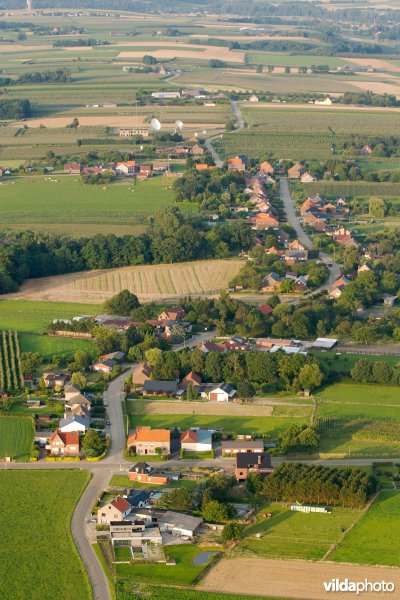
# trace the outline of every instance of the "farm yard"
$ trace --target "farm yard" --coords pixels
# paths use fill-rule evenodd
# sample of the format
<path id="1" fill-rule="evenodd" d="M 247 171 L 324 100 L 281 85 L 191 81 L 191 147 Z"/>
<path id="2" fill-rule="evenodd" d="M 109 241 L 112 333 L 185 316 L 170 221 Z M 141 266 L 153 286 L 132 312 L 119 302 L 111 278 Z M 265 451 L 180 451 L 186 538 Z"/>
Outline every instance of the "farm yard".
<path id="1" fill-rule="evenodd" d="M 4 471 L 0 472 L 0 527 L 2 534 L 2 546 L 0 566 L 0 597 L 16 600 L 46 600 L 58 595 L 66 600 L 91 600 L 92 596 L 87 576 L 71 535 L 70 526 L 71 516 L 77 502 L 89 480 L 89 473 L 82 471 Z M 16 493 L 18 505 L 30 508 L 18 511 L 18 518 L 15 518 Z M 0 427 L 2 422 L 11 419 L 0 419 Z"/>
<path id="2" fill-rule="evenodd" d="M 33 441 L 34 429 L 33 423 L 31 417 L 22 417 L 2 416 L 0 413 L 0 460 L 7 456 L 16 461 L 25 461 L 29 460 Z"/>
<path id="3" fill-rule="evenodd" d="M 8 182 L 0 186 L 0 218 L 4 227 L 16 229 L 50 229 L 54 232 L 68 234 L 74 237 L 93 235 L 100 233 L 142 233 L 149 225 L 151 216 L 159 207 L 174 204 L 174 193 L 171 187 L 174 178 L 155 177 L 147 181 L 114 183 L 105 186 L 83 185 L 78 177 L 58 175 L 58 176 L 17 178 L 14 183 Z M 196 205 L 181 205 L 182 211 L 196 212 Z"/>
<path id="4" fill-rule="evenodd" d="M 238 272 L 242 264 L 241 260 L 233 259 L 231 260 L 219 260 L 197 261 L 167 265 L 160 265 L 142 266 L 74 273 L 74 274 L 27 280 L 12 297 L 22 299 L 57 301 L 61 297 L 67 302 L 82 302 L 98 304 L 124 289 L 128 289 L 134 292 L 143 303 L 157 300 L 178 298 L 185 295 L 199 296 L 206 295 L 218 295 L 220 291 L 227 288 L 229 282 Z"/>

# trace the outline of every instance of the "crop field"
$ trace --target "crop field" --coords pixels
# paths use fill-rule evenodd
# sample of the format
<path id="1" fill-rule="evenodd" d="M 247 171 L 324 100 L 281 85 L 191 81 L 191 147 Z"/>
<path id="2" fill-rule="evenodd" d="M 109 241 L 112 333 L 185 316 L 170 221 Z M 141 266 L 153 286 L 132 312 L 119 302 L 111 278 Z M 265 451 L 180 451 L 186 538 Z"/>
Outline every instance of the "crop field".
<path id="1" fill-rule="evenodd" d="M 329 558 L 339 562 L 353 562 L 358 564 L 400 566 L 400 548 L 398 542 L 398 519 L 400 508 L 400 493 L 385 491 L 380 493 L 368 512 L 364 515 Z"/>
<path id="2" fill-rule="evenodd" d="M 4 329 L 0 334 L 0 389 L 7 391 L 17 391 L 23 389 L 24 385 L 24 378 L 22 370 L 20 345 L 17 332 L 9 330 L 6 332 Z"/>
<path id="3" fill-rule="evenodd" d="M 28 461 L 30 454 L 33 440 L 34 428 L 30 418 L 18 417 L 0 417 L 0 459 L 6 456 L 10 457 L 14 460 L 21 461 Z"/>
<path id="4" fill-rule="evenodd" d="M 13 182 L 8 182 L 0 186 L 0 217 L 3 227 L 19 229 L 30 229 L 50 227 L 52 231 L 65 233 L 64 225 L 73 226 L 71 233 L 75 237 L 99 234 L 96 225 L 100 227 L 100 232 L 116 233 L 115 226 L 130 227 L 133 233 L 138 226 L 145 227 L 149 225 L 151 216 L 159 207 L 174 204 L 174 194 L 172 188 L 173 179 L 161 176 L 137 183 L 127 181 L 114 183 L 109 185 L 83 185 L 79 177 L 59 175 L 44 177 L 26 177 L 18 178 Z M 184 204 L 179 206 L 185 211 L 193 212 L 197 210 L 197 206 Z"/>
<path id="5" fill-rule="evenodd" d="M 35 471 L 9 471 L 0 472 L 0 527 L 2 534 L 2 544 L 0 552 L 0 598 L 18 600 L 47 600 L 58 595 L 65 600 L 91 600 L 92 596 L 87 576 L 70 532 L 70 520 L 75 506 L 89 479 L 89 473 L 69 470 Z M 18 490 L 18 504 L 27 510 L 18 510 L 18 518 L 15 518 L 15 491 Z"/>
<path id="6" fill-rule="evenodd" d="M 257 514 L 257 523 L 247 526 L 244 532 L 244 536 L 237 549 L 238 553 L 245 555 L 257 555 L 262 557 L 279 558 L 294 558 L 310 560 L 321 560 L 332 544 L 338 542 L 343 531 L 349 528 L 362 514 L 360 510 L 336 508 L 329 514 L 292 512 L 286 504 L 273 502 L 262 507 L 261 511 Z M 271 513 L 273 518 L 267 519 L 261 515 L 266 512 Z M 260 538 L 256 538 L 256 534 L 261 534 Z"/>
<path id="7" fill-rule="evenodd" d="M 149 597 L 153 600 L 258 600 L 253 596 L 201 591 L 190 589 L 186 589 L 170 587 L 157 587 L 153 585 L 140 584 L 126 580 L 120 580 L 117 584 L 117 600 L 125 600 L 126 597 L 130 597 L 129 594 L 133 595 L 139 592 L 145 597 Z M 279 600 L 278 598 L 274 598 L 263 596 L 263 600 Z"/>
<path id="8" fill-rule="evenodd" d="M 341 58 L 330 56 L 325 56 L 295 55 L 261 52 L 247 52 L 246 55 L 248 63 L 259 65 L 258 64 L 266 65 L 298 67 L 309 67 L 321 64 L 327 65 L 331 68 L 343 66 L 352 64 L 351 59 L 347 60 Z"/>
<path id="9" fill-rule="evenodd" d="M 332 146 L 341 144 L 351 132 L 373 137 L 377 135 L 391 135 L 394 123 L 400 125 L 400 113 L 345 110 L 330 109 L 323 110 L 304 108 L 278 107 L 250 107 L 245 103 L 243 110 L 244 117 L 251 129 L 224 135 L 222 139 L 215 140 L 215 145 L 224 157 L 243 152 L 254 158 L 270 153 L 280 158 L 290 158 L 294 160 L 309 159 L 326 159 L 332 156 Z M 325 182 L 309 185 L 313 192 L 323 191 Z M 389 193 L 394 193 L 395 184 L 385 184 Z M 369 184 L 358 183 L 361 190 Z"/>
<path id="10" fill-rule="evenodd" d="M 380 197 L 392 199 L 393 198 L 400 198 L 400 183 L 380 182 L 314 182 L 316 183 L 303 184 L 305 193 L 309 195 L 318 193 L 330 196 L 344 195 L 349 198 L 356 196 L 362 196 L 367 197 L 376 195 Z"/>
<path id="11" fill-rule="evenodd" d="M 218 260 L 198 261 L 165 265 L 155 265 L 130 267 L 83 272 L 66 275 L 27 280 L 13 297 L 37 300 L 45 300 L 56 301 L 61 297 L 68 302 L 84 302 L 98 304 L 124 289 L 128 289 L 138 295 L 139 299 L 144 302 L 156 300 L 180 297 L 185 295 L 200 296 L 214 296 L 227 287 L 229 282 L 238 272 L 242 264 L 241 260 Z"/>

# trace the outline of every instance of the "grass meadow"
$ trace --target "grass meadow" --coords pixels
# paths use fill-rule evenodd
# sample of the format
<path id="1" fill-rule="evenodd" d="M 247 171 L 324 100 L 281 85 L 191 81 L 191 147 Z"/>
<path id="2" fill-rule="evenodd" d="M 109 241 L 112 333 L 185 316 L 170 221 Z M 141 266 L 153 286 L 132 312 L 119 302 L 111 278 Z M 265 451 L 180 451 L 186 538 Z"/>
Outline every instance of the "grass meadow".
<path id="1" fill-rule="evenodd" d="M 400 197 L 400 183 L 380 182 L 364 182 L 360 181 L 354 182 L 322 182 L 322 181 L 303 185 L 305 193 L 309 195 L 313 195 L 318 193 L 336 197 L 343 194 L 347 199 L 355 196 L 365 196 L 363 197 L 376 196 L 391 199 Z"/>
<path id="2" fill-rule="evenodd" d="M 57 596 L 66 600 L 92 600 L 92 595 L 87 576 L 70 532 L 70 521 L 75 506 L 89 480 L 89 473 L 72 470 L 32 471 L 0 471 L 0 527 L 2 538 L 0 549 L 0 598 L 16 600 L 48 600 Z M 19 508 L 16 515 L 16 502 Z"/>
<path id="3" fill-rule="evenodd" d="M 126 180 L 105 186 L 99 185 L 83 185 L 79 177 L 59 175 L 49 176 L 21 177 L 0 187 L 0 219 L 4 227 L 10 227 L 20 229 L 32 229 L 50 226 L 64 232 L 64 225 L 73 225 L 74 237 L 97 233 L 114 232 L 114 226 L 134 227 L 150 225 L 150 216 L 162 206 L 174 204 L 174 194 L 172 188 L 173 179 L 160 176 L 149 180 L 135 183 Z M 196 212 L 197 206 L 181 204 L 182 211 Z M 96 225 L 100 226 L 100 231 L 96 231 Z"/>
<path id="4" fill-rule="evenodd" d="M 400 509 L 400 492 L 385 491 L 380 493 L 368 512 L 363 515 L 359 521 L 334 552 L 330 555 L 329 559 L 339 562 L 347 562 L 372 565 L 400 566 L 400 546 L 398 542 L 398 520 Z"/>
<path id="5" fill-rule="evenodd" d="M 93 343 L 87 340 L 44 336 L 47 327 L 54 319 L 63 318 L 70 318 L 81 315 L 92 315 L 101 310 L 101 306 L 61 302 L 50 302 L 15 300 L 0 300 L 0 329 L 6 330 L 10 329 L 18 331 L 21 350 L 23 352 L 37 352 L 46 360 L 51 360 L 54 355 L 64 355 L 72 356 L 76 350 L 80 349 L 95 357 L 96 351 Z"/>
<path id="6" fill-rule="evenodd" d="M 33 440 L 34 428 L 31 419 L 22 417 L 10 417 L 0 417 L 0 459 L 6 456 L 10 457 L 14 460 L 21 461 L 25 461 L 29 460 Z"/>
<path id="7" fill-rule="evenodd" d="M 286 504 L 274 502 L 263 506 L 256 516 L 258 522 L 246 527 L 243 540 L 239 544 L 239 552 L 246 554 L 250 553 L 266 558 L 274 558 L 316 560 L 321 560 L 331 545 L 338 541 L 342 532 L 352 525 L 361 516 L 361 511 L 343 508 L 334 508 L 330 514 L 292 512 Z M 261 516 L 265 512 L 272 513 L 272 518 L 268 519 Z M 256 538 L 256 534 L 261 534 L 261 538 Z"/>

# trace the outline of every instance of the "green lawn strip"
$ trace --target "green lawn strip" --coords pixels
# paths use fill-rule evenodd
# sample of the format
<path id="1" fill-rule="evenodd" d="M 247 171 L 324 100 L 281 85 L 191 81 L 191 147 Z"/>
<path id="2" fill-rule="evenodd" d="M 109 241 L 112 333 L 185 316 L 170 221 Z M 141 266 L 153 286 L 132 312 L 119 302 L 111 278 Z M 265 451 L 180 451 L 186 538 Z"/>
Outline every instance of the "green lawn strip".
<path id="1" fill-rule="evenodd" d="M 239 553 L 249 553 L 271 558 L 292 558 L 312 560 L 320 560 L 332 544 L 338 540 L 342 532 L 360 517 L 361 511 L 341 508 L 334 508 L 331 513 L 310 513 L 292 512 L 289 507 L 282 503 L 267 503 L 257 515 L 257 523 L 249 526 L 245 529 L 244 536 L 237 549 Z M 272 513 L 272 518 L 261 517 L 264 512 Z M 255 534 L 261 534 L 261 538 L 257 538 Z"/>
<path id="2" fill-rule="evenodd" d="M 116 600 L 117 596 L 116 595 L 115 582 L 109 570 L 103 555 L 97 543 L 94 543 L 92 547 L 102 567 L 108 581 L 112 600 Z"/>
<path id="3" fill-rule="evenodd" d="M 0 417 L 0 458 L 7 456 L 18 461 L 25 461 L 29 460 L 34 434 L 34 427 L 31 419 L 22 417 Z"/>
<path id="4" fill-rule="evenodd" d="M 400 509 L 400 493 L 385 491 L 380 493 L 376 500 L 355 526 L 344 539 L 337 549 L 329 556 L 329 560 L 340 562 L 347 562 L 374 565 L 400 566 L 400 546 L 398 540 L 398 521 Z"/>
<path id="5" fill-rule="evenodd" d="M 222 428 L 225 433 L 237 433 L 258 434 L 263 433 L 268 434 L 268 437 L 274 440 L 278 438 L 283 430 L 293 424 L 302 424 L 307 422 L 307 419 L 300 417 L 253 417 L 210 415 L 183 415 L 179 414 L 167 415 L 134 415 L 130 412 L 130 420 L 132 429 L 138 425 L 149 425 L 155 428 L 158 427 L 170 428 L 177 427 L 183 430 L 193 427 L 211 427 Z M 131 409 L 132 402 L 127 401 L 129 411 Z"/>
<path id="6" fill-rule="evenodd" d="M 232 594 L 228 594 L 217 592 L 211 592 L 188 589 L 183 589 L 172 587 L 161 587 L 150 585 L 141 584 L 135 581 L 119 581 L 117 587 L 117 600 L 125 600 L 128 598 L 136 599 L 135 595 L 139 593 L 144 598 L 151 598 L 151 600 L 259 600 L 259 596 L 253 596 Z M 274 598 L 263 596 L 263 600 L 281 600 L 283 599 Z"/>
<path id="7" fill-rule="evenodd" d="M 89 475 L 86 471 L 66 470 L 38 471 L 0 471 L 0 526 L 2 541 L 0 552 L 0 598 L 18 600 L 45 600 L 58 596 L 64 600 L 92 600 L 92 594 L 88 578 L 71 535 L 70 523 L 74 509 L 89 480 Z M 16 517 L 16 493 L 18 497 L 18 506 L 22 508 Z"/>
<path id="8" fill-rule="evenodd" d="M 174 546 L 174 545 L 164 547 L 165 554 L 171 559 L 176 560 L 176 565 L 168 566 L 164 563 L 140 564 L 127 565 L 123 564 L 116 565 L 116 572 L 118 577 L 128 577 L 143 581 L 152 581 L 167 582 L 172 584 L 190 585 L 201 573 L 207 565 L 197 566 L 193 564 L 194 557 L 203 552 L 216 549 L 199 548 L 191 544 L 183 544 Z"/>
<path id="9" fill-rule="evenodd" d="M 160 491 L 169 488 L 183 487 L 191 491 L 195 490 L 198 485 L 198 481 L 192 480 L 186 480 L 182 479 L 177 481 L 172 481 L 164 486 L 150 484 L 131 481 L 126 475 L 114 474 L 109 483 L 109 487 L 123 487 L 125 488 L 130 487 L 136 489 L 148 489 L 156 491 Z M 137 460 L 140 460 L 140 457 L 137 457 Z"/>

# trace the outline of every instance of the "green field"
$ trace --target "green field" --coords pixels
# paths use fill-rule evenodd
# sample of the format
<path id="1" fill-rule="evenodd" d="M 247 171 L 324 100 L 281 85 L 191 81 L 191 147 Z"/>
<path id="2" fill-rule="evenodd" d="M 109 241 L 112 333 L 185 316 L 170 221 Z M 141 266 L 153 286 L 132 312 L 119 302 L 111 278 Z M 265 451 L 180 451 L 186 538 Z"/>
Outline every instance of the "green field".
<path id="1" fill-rule="evenodd" d="M 349 527 L 359 518 L 361 511 L 342 508 L 334 508 L 330 514 L 320 513 L 310 513 L 292 512 L 288 506 L 282 503 L 269 503 L 257 515 L 257 523 L 246 527 L 243 540 L 239 544 L 238 551 L 246 555 L 254 555 L 271 558 L 288 558 L 312 560 L 321 560 L 331 545 L 338 541 L 343 531 Z M 272 513 L 272 518 L 268 519 L 261 515 L 265 512 Z M 256 534 L 261 534 L 262 538 L 256 538 Z"/>
<path id="2" fill-rule="evenodd" d="M 168 566 L 164 563 L 143 564 L 133 565 L 116 565 L 117 576 L 133 578 L 133 579 L 144 582 L 151 581 L 171 584 L 189 585 L 199 576 L 206 566 L 197 566 L 193 564 L 193 560 L 199 553 L 209 550 L 206 548 L 199 548 L 193 545 L 167 545 L 164 549 L 166 555 L 177 562 L 175 566 Z"/>
<path id="3" fill-rule="evenodd" d="M 66 338 L 43 335 L 48 325 L 55 319 L 62 318 L 66 319 L 81 315 L 92 315 L 101 310 L 101 306 L 72 303 L 13 300 L 0 300 L 0 330 L 12 329 L 19 332 L 19 339 L 22 352 L 34 351 L 39 353 L 46 360 L 50 360 L 55 355 L 65 354 L 71 357 L 76 350 L 80 349 L 87 352 L 94 357 L 97 353 L 93 343 L 87 340 Z"/>
<path id="4" fill-rule="evenodd" d="M 66 233 L 64 225 L 73 226 L 73 232 L 69 228 L 69 233 L 76 236 L 92 235 L 96 233 L 115 232 L 115 226 L 132 227 L 149 225 L 151 216 L 159 207 L 174 203 L 174 193 L 171 187 L 174 180 L 161 176 L 137 183 L 126 181 L 105 186 L 99 185 L 83 185 L 79 177 L 56 175 L 51 177 L 27 177 L 17 178 L 14 184 L 8 183 L 0 187 L 0 219 L 4 227 L 23 229 L 34 229 L 38 225 L 40 229 L 49 229 Z M 195 205 L 180 205 L 184 210 L 195 211 Z"/>
<path id="5" fill-rule="evenodd" d="M 382 492 L 367 513 L 362 517 L 351 532 L 346 536 L 342 542 L 329 558 L 339 562 L 350 562 L 362 564 L 400 566 L 400 547 L 398 541 L 398 521 L 400 509 L 400 492 Z"/>
<path id="6" fill-rule="evenodd" d="M 20 417 L 0 417 L 0 459 L 6 456 L 10 457 L 14 460 L 21 461 L 25 461 L 29 460 L 32 446 L 34 431 L 34 427 L 31 419 Z"/>
<path id="7" fill-rule="evenodd" d="M 371 182 L 317 182 L 303 185 L 305 193 L 309 195 L 313 195 L 318 193 L 336 197 L 343 194 L 346 198 L 351 198 L 355 196 L 377 196 L 392 199 L 400 197 L 400 184 L 385 182 L 381 183 Z"/>
<path id="8" fill-rule="evenodd" d="M 120 580 L 117 586 L 117 600 L 125 600 L 134 596 L 139 591 L 143 596 L 152 600 L 258 600 L 259 596 L 256 597 L 247 595 L 227 594 L 216 592 L 208 592 L 189 589 L 183 589 L 171 587 L 158 587 L 151 585 L 140 584 L 126 580 Z M 274 598 L 263 596 L 263 600 L 278 600 L 280 599 Z"/>
<path id="9" fill-rule="evenodd" d="M 298 160 L 326 159 L 332 156 L 332 148 L 336 145 L 340 147 L 351 132 L 370 137 L 382 135 L 392 135 L 394 125 L 400 126 L 400 113 L 381 112 L 348 110 L 319 110 L 311 108 L 294 108 L 290 106 L 260 107 L 255 106 L 249 107 L 247 103 L 243 108 L 243 115 L 250 128 L 246 130 L 224 135 L 224 137 L 215 141 L 215 145 L 224 157 L 243 152 L 253 159 L 270 153 L 278 158 Z M 317 187 L 330 184 L 319 183 L 305 185 L 306 192 L 312 189 L 312 193 L 320 192 L 328 193 Z M 361 183 L 355 182 L 360 186 L 370 185 Z M 394 184 L 385 184 L 389 193 L 389 186 Z M 337 193 L 347 193 L 343 190 Z"/>
<path id="10" fill-rule="evenodd" d="M 177 427 L 183 430 L 193 427 L 213 427 L 222 428 L 225 433 L 240 433 L 255 434 L 263 433 L 273 440 L 277 439 L 286 428 L 295 423 L 298 424 L 306 423 L 307 419 L 303 417 L 255 417 L 230 416 L 210 415 L 166 414 L 150 414 L 152 415 L 134 413 L 134 406 L 138 412 L 138 401 L 128 401 L 127 404 L 130 417 L 130 423 L 132 428 L 138 425 L 149 425 L 153 427 L 161 427 L 170 428 Z"/>
<path id="11" fill-rule="evenodd" d="M 328 56 L 292 55 L 280 53 L 254 52 L 248 52 L 246 55 L 249 63 L 256 64 L 280 66 L 303 67 L 303 66 L 310 67 L 313 65 L 328 65 L 332 68 L 351 64 L 351 61 L 336 57 Z"/>
<path id="12" fill-rule="evenodd" d="M 0 553 L 0 598 L 18 600 L 49 600 L 57 596 L 66 600 L 91 600 L 92 596 L 87 576 L 70 532 L 70 521 L 75 506 L 89 480 L 88 472 L 54 470 L 56 471 L 0 471 L 0 527 L 2 538 Z M 16 512 L 16 503 L 23 509 Z"/>
<path id="13" fill-rule="evenodd" d="M 328 367 L 329 371 L 340 374 L 349 374 L 359 359 L 360 361 L 360 356 L 356 354 L 352 354 L 331 352 L 317 351 L 313 350 L 312 355 L 317 357 L 320 362 Z M 363 355 L 362 358 L 371 362 L 382 361 L 393 367 L 400 367 L 400 356 L 372 355 Z"/>

